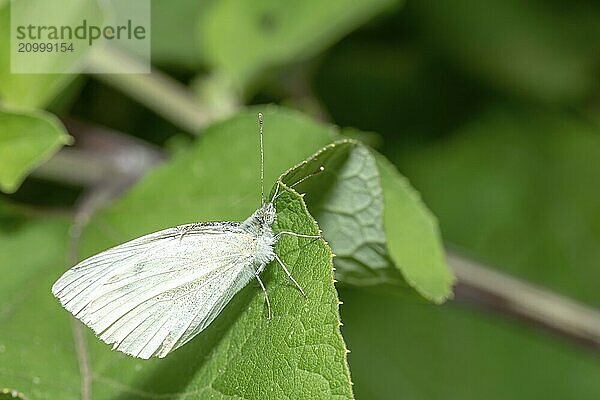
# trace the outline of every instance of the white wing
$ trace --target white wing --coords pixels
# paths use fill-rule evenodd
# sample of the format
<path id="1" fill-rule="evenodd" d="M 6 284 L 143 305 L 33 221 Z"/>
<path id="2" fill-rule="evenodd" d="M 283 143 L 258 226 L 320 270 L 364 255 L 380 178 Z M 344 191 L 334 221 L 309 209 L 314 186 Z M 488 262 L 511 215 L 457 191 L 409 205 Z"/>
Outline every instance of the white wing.
<path id="1" fill-rule="evenodd" d="M 164 357 L 171 351 L 183 345 L 212 322 L 230 300 L 254 275 L 253 262 L 256 244 L 255 239 L 236 223 L 222 222 L 203 224 L 192 224 L 164 230 L 141 237 L 102 252 L 83 261 L 67 271 L 53 286 L 52 291 L 66 309 L 90 327 L 106 343 L 113 344 L 113 348 L 134 356 L 147 359 L 154 355 Z"/>

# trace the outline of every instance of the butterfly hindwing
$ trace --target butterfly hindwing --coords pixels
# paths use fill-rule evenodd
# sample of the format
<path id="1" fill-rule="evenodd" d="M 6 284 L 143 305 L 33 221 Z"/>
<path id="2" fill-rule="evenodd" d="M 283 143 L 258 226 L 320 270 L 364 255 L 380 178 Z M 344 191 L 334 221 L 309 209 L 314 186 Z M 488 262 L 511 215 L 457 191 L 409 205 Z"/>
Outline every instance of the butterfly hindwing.
<path id="1" fill-rule="evenodd" d="M 54 285 L 52 290 L 63 306 L 90 327 L 104 341 L 119 350 L 137 357 L 148 358 L 154 355 L 162 357 L 184 344 L 210 324 L 237 291 L 244 287 L 254 275 L 253 263 L 256 243 L 255 238 L 237 223 L 222 222 L 218 223 L 192 224 L 164 230 L 147 235 L 115 247 L 84 260 L 66 272 Z"/>

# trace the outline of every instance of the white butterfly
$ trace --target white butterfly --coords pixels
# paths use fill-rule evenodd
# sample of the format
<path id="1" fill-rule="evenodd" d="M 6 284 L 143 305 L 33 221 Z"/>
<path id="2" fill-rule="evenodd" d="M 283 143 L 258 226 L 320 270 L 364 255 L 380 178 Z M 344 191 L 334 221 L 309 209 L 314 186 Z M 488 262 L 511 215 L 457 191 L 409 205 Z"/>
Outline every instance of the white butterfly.
<path id="1" fill-rule="evenodd" d="M 243 222 L 212 222 L 187 224 L 149 234 L 104 251 L 81 262 L 64 273 L 52 287 L 52 292 L 66 309 L 87 325 L 106 343 L 112 344 L 113 348 L 133 356 L 147 359 L 153 356 L 163 357 L 186 343 L 203 330 L 213 321 L 235 294 L 253 278 L 257 279 L 264 293 L 270 319 L 271 313 L 269 300 L 260 274 L 271 261 L 276 260 L 303 295 L 303 290 L 274 251 L 274 246 L 283 234 L 316 239 L 321 236 L 306 235 L 285 231 L 275 234 L 271 227 L 276 218 L 274 203 L 280 185 L 278 181 L 275 195 Z M 263 179 L 262 114 L 259 113 L 261 148 L 261 187 Z"/>

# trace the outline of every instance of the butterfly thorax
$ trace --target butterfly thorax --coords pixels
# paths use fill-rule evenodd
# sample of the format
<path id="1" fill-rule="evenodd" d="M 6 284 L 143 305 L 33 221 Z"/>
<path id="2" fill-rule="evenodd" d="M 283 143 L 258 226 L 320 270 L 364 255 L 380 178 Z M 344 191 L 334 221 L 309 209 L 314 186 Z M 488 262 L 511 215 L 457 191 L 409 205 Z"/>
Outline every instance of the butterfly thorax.
<path id="1" fill-rule="evenodd" d="M 258 209 L 248 218 L 240 226 L 253 236 L 254 236 L 256 241 L 255 264 L 258 265 L 263 265 L 272 261 L 275 257 L 274 248 L 276 241 L 275 236 L 271 227 L 276 218 L 274 205 L 270 202 L 265 204 Z"/>

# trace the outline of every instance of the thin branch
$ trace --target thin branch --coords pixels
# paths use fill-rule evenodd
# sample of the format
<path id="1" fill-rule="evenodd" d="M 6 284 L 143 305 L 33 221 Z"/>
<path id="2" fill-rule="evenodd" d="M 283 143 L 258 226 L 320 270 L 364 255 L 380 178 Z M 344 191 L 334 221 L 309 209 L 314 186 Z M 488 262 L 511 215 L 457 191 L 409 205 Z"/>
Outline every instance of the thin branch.
<path id="1" fill-rule="evenodd" d="M 34 171 L 33 175 L 37 177 L 85 187 L 92 187 L 101 184 L 105 187 L 113 185 L 117 194 L 159 162 L 167 158 L 162 150 L 138 139 L 110 129 L 72 119 L 62 119 L 71 135 L 75 137 L 76 146 L 63 148 L 48 162 Z"/>
<path id="2" fill-rule="evenodd" d="M 82 400 L 90 400 L 92 397 L 91 385 L 92 379 L 90 359 L 82 325 L 78 320 L 72 317 L 71 324 L 73 338 L 80 374 L 80 388 Z M 84 227 L 92 213 L 86 206 L 78 207 L 70 228 L 70 236 L 67 260 L 69 265 L 75 265 L 78 259 L 79 247 L 82 232 Z"/>
<path id="3" fill-rule="evenodd" d="M 80 322 L 72 318 L 71 324 L 80 373 L 81 377 L 80 383 L 81 397 L 82 400 L 91 400 L 91 374 L 90 361 L 82 325 Z"/>
<path id="4" fill-rule="evenodd" d="M 600 350 L 600 312 L 594 308 L 584 305 L 564 296 L 560 295 L 484 266 L 449 251 L 448 260 L 455 272 L 459 282 L 455 288 L 455 299 L 463 302 L 485 306 L 508 315 L 515 316 L 579 342 L 591 346 L 597 350 Z"/>
<path id="5" fill-rule="evenodd" d="M 61 180 L 73 183 L 84 184 L 88 189 L 79 199 L 70 229 L 69 247 L 67 257 L 69 265 L 74 266 L 79 259 L 79 248 L 83 231 L 95 212 L 115 198 L 134 183 L 139 177 L 164 157 L 161 152 L 140 141 L 104 128 L 69 120 L 64 123 L 77 140 L 77 148 L 64 149 L 41 168 L 36 171 L 36 175 L 49 178 L 64 178 Z M 72 330 L 81 378 L 81 399 L 86 400 L 92 399 L 92 369 L 82 324 L 73 317 Z"/>
<path id="6" fill-rule="evenodd" d="M 122 91 L 132 98 L 151 109 L 187 132 L 198 135 L 215 117 L 208 111 L 209 107 L 202 107 L 192 93 L 182 84 L 156 69 L 152 68 L 151 72 L 146 74 L 96 74 L 92 75 L 104 82 Z M 141 62 L 132 56 L 106 48 L 100 53 L 91 58 L 91 70 L 109 70 L 114 66 L 130 66 L 132 71 L 138 68 Z"/>

